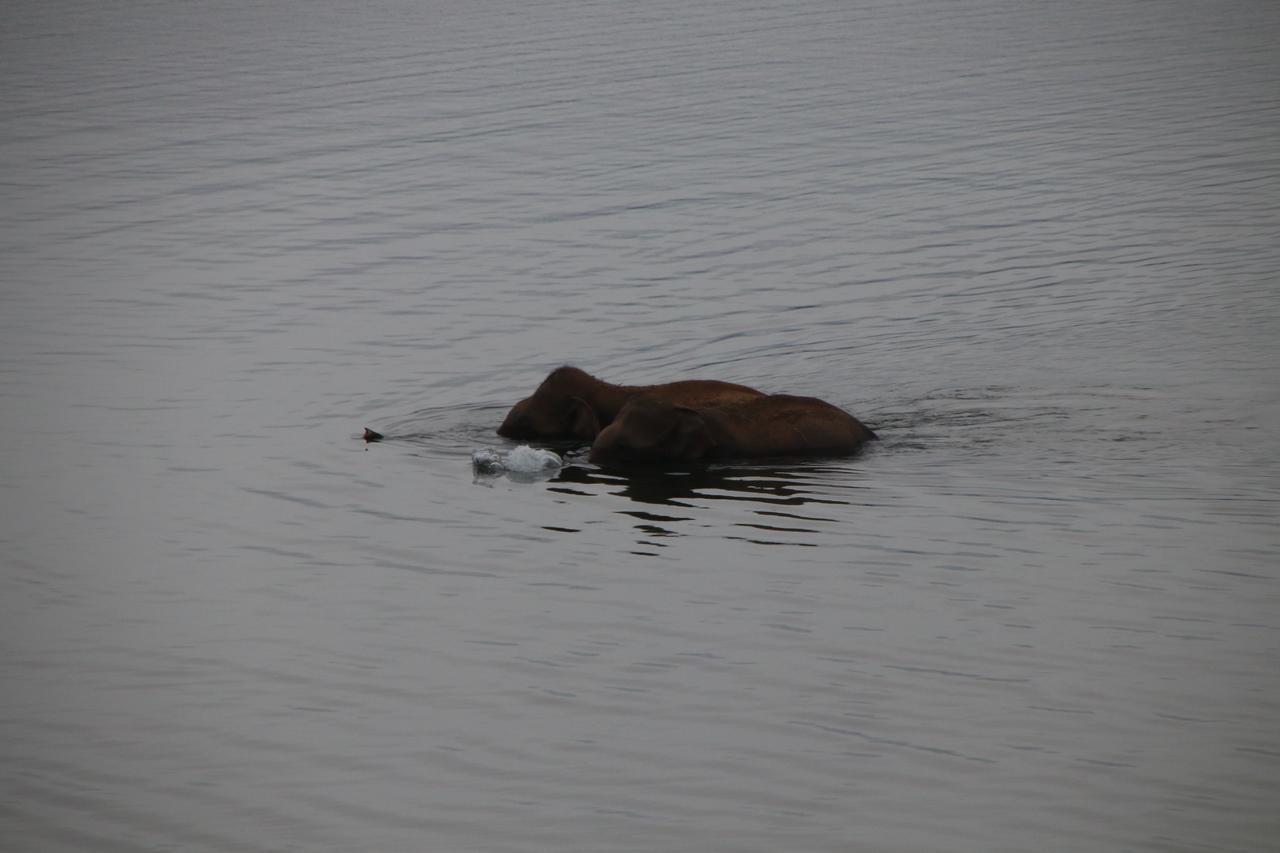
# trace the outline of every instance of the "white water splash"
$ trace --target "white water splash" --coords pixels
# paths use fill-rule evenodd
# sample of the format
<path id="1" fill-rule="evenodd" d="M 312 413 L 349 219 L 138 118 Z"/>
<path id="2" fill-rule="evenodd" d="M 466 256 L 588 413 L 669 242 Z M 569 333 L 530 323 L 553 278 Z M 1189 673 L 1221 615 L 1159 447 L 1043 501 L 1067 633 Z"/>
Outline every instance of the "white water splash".
<path id="1" fill-rule="evenodd" d="M 498 475 L 507 474 L 515 478 L 533 478 L 556 471 L 563 466 L 563 459 L 553 451 L 521 445 L 507 451 L 490 448 L 484 448 L 473 451 L 472 456 L 473 467 L 478 474 Z"/>

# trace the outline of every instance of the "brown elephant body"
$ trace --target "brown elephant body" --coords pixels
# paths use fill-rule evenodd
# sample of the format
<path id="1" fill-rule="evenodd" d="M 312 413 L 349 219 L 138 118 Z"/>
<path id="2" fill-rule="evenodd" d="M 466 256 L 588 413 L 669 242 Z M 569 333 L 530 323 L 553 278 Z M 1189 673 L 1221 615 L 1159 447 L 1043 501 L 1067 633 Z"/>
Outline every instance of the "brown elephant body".
<path id="1" fill-rule="evenodd" d="M 590 452 L 590 462 L 602 464 L 677 461 L 694 461 L 702 459 L 796 455 L 819 456 L 850 455 L 866 442 L 877 438 L 874 432 L 848 413 L 818 398 L 783 395 L 770 395 L 711 408 L 678 405 L 664 399 L 642 395 L 627 403 L 613 422 L 599 433 Z"/>
<path id="2" fill-rule="evenodd" d="M 766 396 L 761 392 L 745 386 L 714 380 L 689 380 L 650 386 L 626 386 L 607 383 L 577 368 L 566 366 L 552 371 L 531 396 L 514 405 L 497 431 L 500 436 L 517 439 L 577 439 L 587 442 L 594 440 L 600 431 L 614 420 L 627 402 L 643 394 L 683 406 L 710 407 Z"/>

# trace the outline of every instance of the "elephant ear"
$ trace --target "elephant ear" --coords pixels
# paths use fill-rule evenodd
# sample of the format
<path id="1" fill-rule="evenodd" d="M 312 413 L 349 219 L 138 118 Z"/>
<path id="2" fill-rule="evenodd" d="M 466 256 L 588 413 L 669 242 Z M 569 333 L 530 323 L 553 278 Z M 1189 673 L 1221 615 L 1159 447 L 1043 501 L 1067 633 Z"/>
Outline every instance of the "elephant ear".
<path id="1" fill-rule="evenodd" d="M 586 441 L 593 441 L 601 430 L 601 426 L 597 414 L 586 401 L 578 397 L 570 397 L 568 401 L 568 413 L 567 420 L 569 434 L 574 438 Z"/>
<path id="2" fill-rule="evenodd" d="M 673 458 L 684 460 L 693 460 L 703 458 L 715 443 L 708 426 L 702 415 L 695 410 L 684 407 L 675 407 L 674 412 L 676 421 L 667 439 Z"/>

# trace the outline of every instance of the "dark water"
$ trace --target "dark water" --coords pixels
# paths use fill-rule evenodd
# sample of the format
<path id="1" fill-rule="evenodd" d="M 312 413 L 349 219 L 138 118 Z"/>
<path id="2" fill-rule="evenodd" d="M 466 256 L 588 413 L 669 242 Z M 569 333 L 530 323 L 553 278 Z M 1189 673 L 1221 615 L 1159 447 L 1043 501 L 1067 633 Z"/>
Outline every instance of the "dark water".
<path id="1" fill-rule="evenodd" d="M 0 30 L 0 547 L 0 847 L 6 850 L 879 851 L 1261 851 L 1280 844 L 1280 7 L 1271 2 L 890 2 L 157 3 L 9 3 Z M 718 466 L 627 477 L 572 463 L 545 482 L 474 476 L 469 463 L 511 403 L 566 361 L 623 383 L 707 376 L 833 400 L 876 427 L 884 440 L 856 459 Z M 357 438 L 366 424 L 392 437 L 367 448 Z"/>

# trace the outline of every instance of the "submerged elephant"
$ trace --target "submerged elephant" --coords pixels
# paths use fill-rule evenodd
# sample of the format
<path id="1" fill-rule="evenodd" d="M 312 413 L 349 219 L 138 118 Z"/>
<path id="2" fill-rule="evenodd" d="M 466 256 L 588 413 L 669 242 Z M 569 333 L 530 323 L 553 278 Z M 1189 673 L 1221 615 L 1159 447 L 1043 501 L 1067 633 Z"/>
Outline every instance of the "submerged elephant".
<path id="1" fill-rule="evenodd" d="M 745 386 L 714 380 L 689 380 L 650 386 L 623 386 L 604 382 L 577 368 L 565 366 L 552 371 L 531 396 L 514 405 L 497 431 L 500 436 L 518 439 L 578 439 L 588 443 L 597 437 L 601 429 L 609 425 L 628 401 L 643 395 L 685 406 L 712 407 L 766 396 L 761 392 Z"/>
<path id="2" fill-rule="evenodd" d="M 590 453 L 590 462 L 599 464 L 680 461 L 733 457 L 799 455 L 820 456 L 850 455 L 876 436 L 874 432 L 848 413 L 819 399 L 786 395 L 771 395 L 711 408 L 687 407 L 648 395 L 635 398 L 623 408 L 615 420 L 598 434 Z"/>

